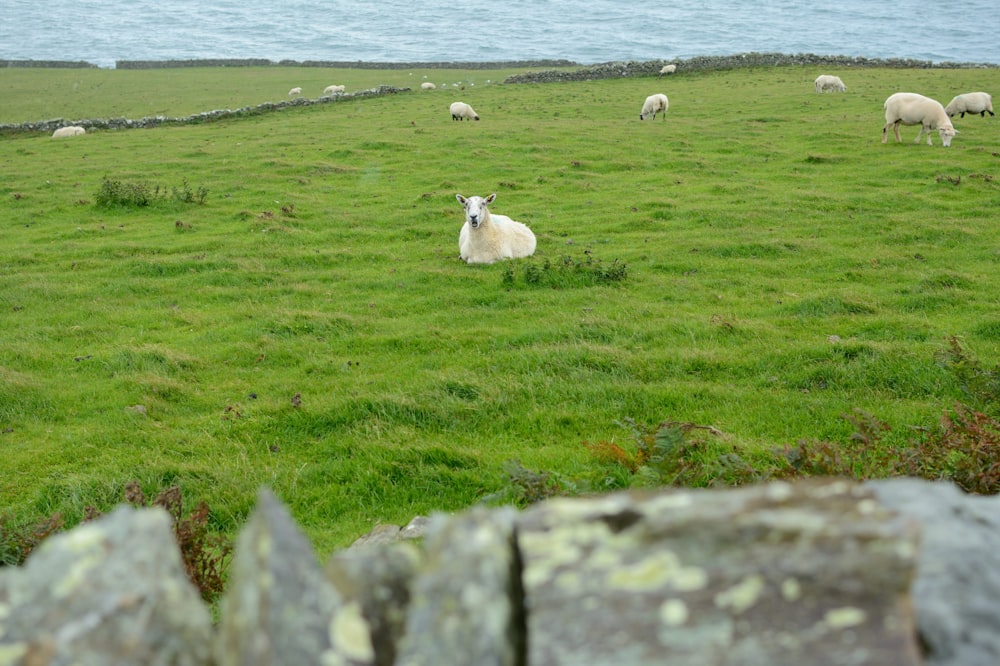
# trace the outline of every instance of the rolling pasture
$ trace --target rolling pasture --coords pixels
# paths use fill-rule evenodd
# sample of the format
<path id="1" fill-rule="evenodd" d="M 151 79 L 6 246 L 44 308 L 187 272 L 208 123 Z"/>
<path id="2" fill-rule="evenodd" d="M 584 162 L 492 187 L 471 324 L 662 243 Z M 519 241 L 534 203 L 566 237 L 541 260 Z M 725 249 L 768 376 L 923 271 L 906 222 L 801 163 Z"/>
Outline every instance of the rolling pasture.
<path id="1" fill-rule="evenodd" d="M 720 455 L 764 471 L 781 469 L 780 449 L 802 441 L 849 442 L 857 409 L 886 423 L 882 447 L 936 426 L 944 410 L 970 398 L 968 387 L 943 360 L 955 341 L 986 369 L 1000 356 L 1000 118 L 958 117 L 952 147 L 913 145 L 916 127 L 903 128 L 903 143 L 881 144 L 883 100 L 904 89 L 947 101 L 962 91 L 1000 91 L 1000 70 L 819 69 L 786 67 L 550 84 L 501 84 L 510 71 L 261 69 L 0 70 L 0 123 L 63 118 L 171 116 L 278 101 L 296 84 L 313 97 L 335 82 L 352 91 L 386 84 L 412 87 L 412 92 L 286 110 L 230 121 L 142 130 L 100 131 L 67 140 L 19 133 L 0 136 L 0 514 L 26 521 L 59 513 L 72 525 L 91 507 L 109 510 L 134 478 L 149 495 L 176 483 L 188 502 L 206 501 L 214 530 L 232 535 L 248 514 L 260 485 L 272 487 L 323 554 L 385 522 L 404 523 L 416 514 L 458 510 L 509 489 L 512 460 L 573 492 L 597 492 L 629 486 L 635 477 L 594 449 L 634 446 L 632 427 L 671 421 L 707 427 L 690 431 Z M 492 210 L 530 225 L 539 240 L 534 258 L 471 267 L 457 258 L 462 209 L 454 194 L 484 195 L 498 193 Z M 109 184 L 150 192 L 149 205 L 97 205 Z M 666 117 L 639 121 L 641 102 L 654 91 L 670 97 Z M 820 73 L 840 74 L 846 94 L 815 94 L 812 81 Z M 456 99 L 471 103 L 483 120 L 454 123 L 447 108 Z M 449 89 L 420 92 L 425 76 Z"/>

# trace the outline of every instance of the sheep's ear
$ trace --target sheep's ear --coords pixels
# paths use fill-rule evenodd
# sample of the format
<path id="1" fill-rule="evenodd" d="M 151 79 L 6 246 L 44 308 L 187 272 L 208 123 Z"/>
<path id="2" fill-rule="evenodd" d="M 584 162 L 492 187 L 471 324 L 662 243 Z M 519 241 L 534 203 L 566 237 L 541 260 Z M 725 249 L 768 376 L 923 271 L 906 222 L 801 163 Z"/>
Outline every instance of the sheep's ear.
<path id="1" fill-rule="evenodd" d="M 496 193 L 493 193 L 486 197 L 484 201 L 487 205 L 491 204 L 495 199 L 496 197 Z"/>
<path id="2" fill-rule="evenodd" d="M 456 196 L 457 201 L 465 206 L 466 200 L 466 198 L 462 195 L 457 193 Z"/>

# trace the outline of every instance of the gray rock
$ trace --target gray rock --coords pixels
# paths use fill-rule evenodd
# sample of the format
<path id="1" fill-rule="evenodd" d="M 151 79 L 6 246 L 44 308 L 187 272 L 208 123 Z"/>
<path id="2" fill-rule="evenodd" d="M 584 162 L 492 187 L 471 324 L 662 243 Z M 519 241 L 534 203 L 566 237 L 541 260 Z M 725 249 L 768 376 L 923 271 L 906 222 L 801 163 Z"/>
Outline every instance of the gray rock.
<path id="1" fill-rule="evenodd" d="M 100 666 L 138 664 L 157 666 L 197 666 L 210 663 L 211 617 L 193 584 L 187 579 L 168 514 L 160 508 L 138 509 L 124 506 L 107 515 L 46 539 L 29 557 L 22 568 L 7 573 L 6 602 L 0 594 L 0 664 L 44 664 L 48 666 Z"/>
<path id="2" fill-rule="evenodd" d="M 287 510 L 270 491 L 261 490 L 255 510 L 239 535 L 232 562 L 227 592 L 222 600 L 216 647 L 216 666 L 282 666 L 316 664 L 360 665 L 373 663 L 374 656 L 369 631 L 358 603 L 347 603 L 324 577 L 309 543 L 293 521 Z"/>
<path id="3" fill-rule="evenodd" d="M 931 666 L 992 666 L 1000 663 L 1000 497 L 967 495 L 951 483 L 931 483 L 916 479 L 888 479 L 869 483 L 882 503 L 920 521 L 924 528 L 915 580 L 912 589 L 918 629 L 927 652 L 927 663 Z"/>
<path id="4" fill-rule="evenodd" d="M 514 510 L 509 508 L 492 510 L 478 507 L 454 517 L 438 515 L 431 518 L 424 542 L 426 562 L 413 584 L 411 602 L 407 613 L 405 634 L 400 644 L 396 663 L 402 666 L 513 666 L 523 664 L 524 644 L 524 621 L 522 611 L 518 560 L 513 542 Z"/>
<path id="5" fill-rule="evenodd" d="M 913 571 L 917 535 L 915 526 L 877 504 L 870 492 L 846 481 L 795 484 L 780 483 L 721 491 L 670 491 L 652 495 L 617 494 L 594 500 L 552 500 L 528 509 L 516 525 L 521 552 L 528 633 L 528 662 L 533 666 L 564 664 L 582 666 L 607 664 L 693 666 L 730 664 L 744 666 L 861 665 L 906 665 L 919 663 L 907 593 Z"/>
<path id="6" fill-rule="evenodd" d="M 326 576 L 346 599 L 360 603 L 364 617 L 369 623 L 375 655 L 374 663 L 378 666 L 390 666 L 395 663 L 397 646 L 404 632 L 406 615 L 409 604 L 412 582 L 421 564 L 421 551 L 409 543 L 392 543 L 394 544 L 350 548 L 334 555 L 326 565 Z"/>

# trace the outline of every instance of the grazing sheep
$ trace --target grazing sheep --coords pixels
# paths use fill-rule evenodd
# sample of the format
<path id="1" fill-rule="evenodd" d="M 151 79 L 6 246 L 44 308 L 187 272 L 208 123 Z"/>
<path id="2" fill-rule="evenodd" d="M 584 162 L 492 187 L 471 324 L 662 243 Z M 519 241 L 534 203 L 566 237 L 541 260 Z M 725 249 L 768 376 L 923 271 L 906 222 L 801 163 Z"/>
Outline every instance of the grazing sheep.
<path id="1" fill-rule="evenodd" d="M 958 113 L 963 119 L 966 112 L 972 114 L 979 113 L 983 118 L 987 112 L 992 116 L 995 115 L 992 106 L 992 99 L 990 94 L 983 92 L 973 92 L 959 95 L 953 98 L 945 108 L 946 114 L 951 117 Z"/>
<path id="2" fill-rule="evenodd" d="M 932 144 L 930 130 L 937 129 L 945 147 L 950 146 L 951 139 L 958 133 L 954 128 L 942 105 L 935 100 L 915 93 L 901 92 L 889 96 L 884 103 L 886 123 L 883 129 L 882 143 L 886 143 L 890 126 L 892 125 L 897 142 L 901 141 L 899 125 L 921 125 L 915 142 L 919 143 L 922 133 L 926 132 L 928 146 Z"/>
<path id="3" fill-rule="evenodd" d="M 301 95 L 302 91 L 302 87 L 294 87 L 289 90 L 288 95 L 289 96 L 296 96 Z"/>
<path id="4" fill-rule="evenodd" d="M 670 65 L 665 65 L 659 70 L 658 78 L 666 74 L 667 75 L 675 73 L 676 69 L 676 64 L 668 64 Z"/>
<path id="5" fill-rule="evenodd" d="M 665 114 L 668 108 L 668 99 L 666 95 L 662 94 L 655 94 L 647 97 L 642 107 L 640 115 L 640 120 L 644 120 L 649 115 L 654 120 L 657 112 L 663 112 L 663 117 L 665 120 Z"/>
<path id="6" fill-rule="evenodd" d="M 820 75 L 815 80 L 815 91 L 818 93 L 830 91 L 831 92 L 846 92 L 846 86 L 838 76 L 830 75 Z"/>
<path id="7" fill-rule="evenodd" d="M 462 102 L 455 102 L 450 105 L 450 112 L 453 120 L 461 120 L 466 119 L 478 121 L 480 119 L 479 115 L 475 112 L 469 104 Z"/>
<path id="8" fill-rule="evenodd" d="M 434 83 L 430 82 L 423 82 L 421 85 L 421 89 L 426 90 L 432 90 L 436 89 L 436 85 Z"/>
<path id="9" fill-rule="evenodd" d="M 52 135 L 52 138 L 62 138 L 83 135 L 86 133 L 85 128 L 78 126 L 66 126 L 55 130 Z"/>
<path id="10" fill-rule="evenodd" d="M 325 88 L 323 92 L 323 96 L 332 95 L 338 93 L 345 93 L 345 85 L 330 85 Z"/>
<path id="11" fill-rule="evenodd" d="M 490 213 L 487 206 L 495 200 L 497 194 L 493 193 L 487 197 L 472 196 L 467 198 L 460 194 L 456 194 L 456 198 L 465 207 L 465 222 L 461 229 L 459 240 L 460 257 L 468 263 L 483 263 L 490 264 L 502 259 L 518 258 L 532 256 L 536 247 L 536 239 L 533 233 L 527 226 L 504 215 Z"/>

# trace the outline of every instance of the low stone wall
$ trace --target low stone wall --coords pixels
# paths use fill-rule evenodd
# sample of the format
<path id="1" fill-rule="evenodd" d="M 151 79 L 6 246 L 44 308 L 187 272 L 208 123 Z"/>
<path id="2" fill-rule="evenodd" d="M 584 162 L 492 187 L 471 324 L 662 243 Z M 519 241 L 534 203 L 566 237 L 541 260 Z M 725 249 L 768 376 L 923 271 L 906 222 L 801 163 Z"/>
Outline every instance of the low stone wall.
<path id="1" fill-rule="evenodd" d="M 504 83 L 536 83 L 576 81 L 624 77 L 656 76 L 663 65 L 673 63 L 677 65 L 677 72 L 671 76 L 678 76 L 688 72 L 726 70 L 753 67 L 806 66 L 822 66 L 834 69 L 860 68 L 943 69 L 996 68 L 997 64 L 981 63 L 965 63 L 935 62 L 909 59 L 877 59 L 848 56 L 826 56 L 809 54 L 755 53 L 746 53 L 727 56 L 702 56 L 683 60 L 627 61 L 603 63 L 571 71 L 553 71 L 531 72 L 509 76 Z"/>
<path id="2" fill-rule="evenodd" d="M 166 664 L 178 666 L 264 666 L 321 664 L 434 665 L 598 665 L 883 666 L 927 664 L 945 666 L 1000 663 L 1000 515 L 997 498 L 967 497 L 950 484 L 898 479 L 862 485 L 840 480 L 807 481 L 718 490 L 679 490 L 548 501 L 525 510 L 477 508 L 454 516 L 432 516 L 421 544 L 364 539 L 319 565 L 309 544 L 280 501 L 265 489 L 238 538 L 217 624 L 186 578 L 165 511 L 125 507 L 45 541 L 20 568 L 0 569 L 0 666 Z"/>
<path id="3" fill-rule="evenodd" d="M 0 60 L 0 67 L 17 68 L 98 68 L 98 65 L 83 61 L 50 61 L 28 60 Z"/>
<path id="4" fill-rule="evenodd" d="M 253 116 L 283 110 L 287 108 L 350 101 L 407 92 L 410 88 L 401 88 L 390 86 L 381 86 L 377 88 L 357 92 L 331 95 L 313 99 L 301 98 L 265 103 L 233 110 L 227 109 L 204 112 L 183 117 L 154 116 L 137 119 L 120 118 L 67 120 L 62 118 L 15 124 L 0 124 L 0 135 L 14 133 L 50 133 L 61 127 L 73 125 L 83 127 L 88 131 L 95 130 L 113 130 L 150 128 L 165 125 L 174 125 L 197 124 L 221 120 Z"/>
<path id="5" fill-rule="evenodd" d="M 122 60 L 116 61 L 116 69 L 154 69 L 196 67 L 313 67 L 349 69 L 367 69 L 388 70 L 411 69 L 456 69 L 483 70 L 531 67 L 566 67 L 581 66 L 577 63 L 565 60 L 463 62 L 441 62 L 437 61 L 421 62 L 388 62 L 289 60 L 274 61 L 259 59 L 192 59 L 186 60 L 144 61 Z"/>

